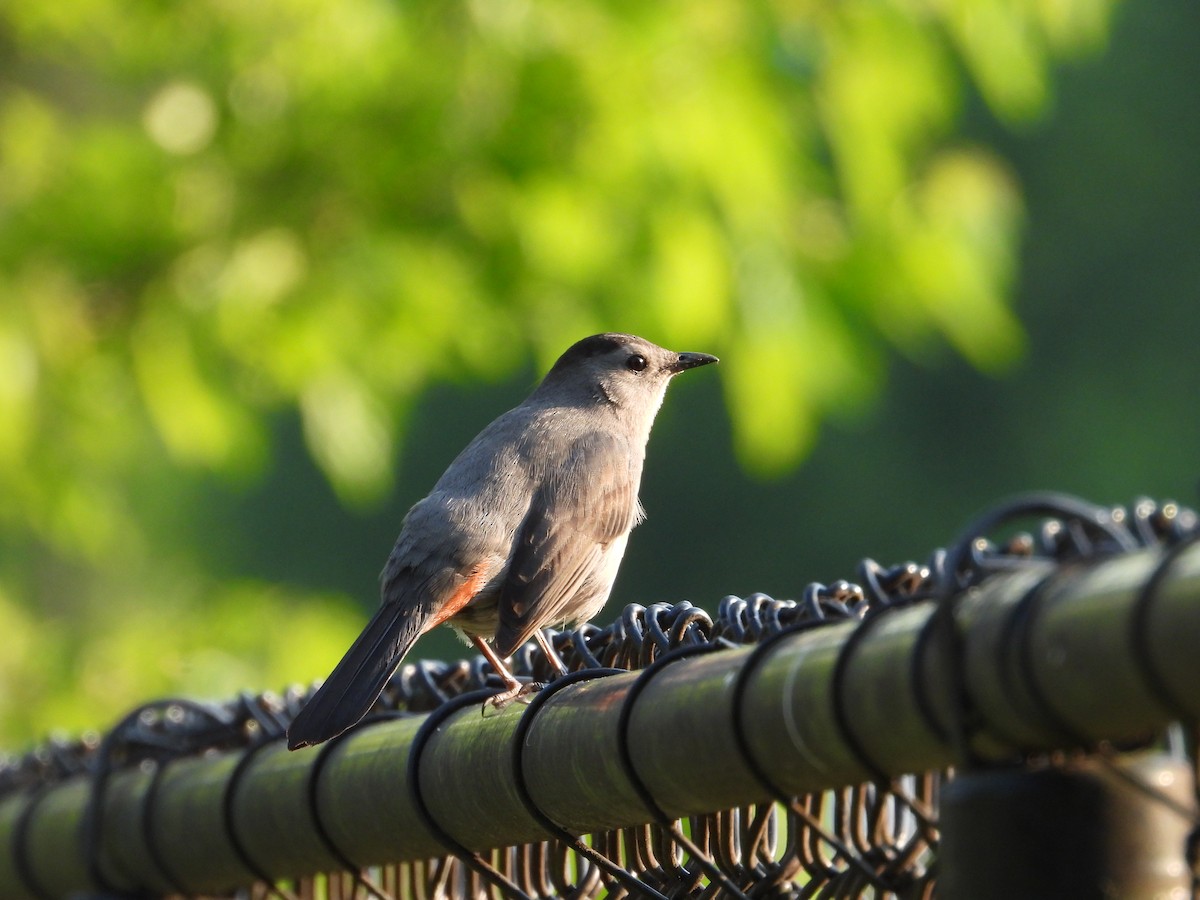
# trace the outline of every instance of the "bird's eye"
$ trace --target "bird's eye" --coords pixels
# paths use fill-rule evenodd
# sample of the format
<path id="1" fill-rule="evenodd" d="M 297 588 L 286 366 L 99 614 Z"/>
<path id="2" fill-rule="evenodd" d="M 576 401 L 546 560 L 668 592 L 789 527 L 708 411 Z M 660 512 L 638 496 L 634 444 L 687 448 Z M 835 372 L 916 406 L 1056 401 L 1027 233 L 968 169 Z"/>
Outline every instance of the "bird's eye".
<path id="1" fill-rule="evenodd" d="M 639 354 L 632 354 L 627 360 L 627 366 L 631 371 L 640 372 L 645 370 L 648 364 L 646 358 Z"/>

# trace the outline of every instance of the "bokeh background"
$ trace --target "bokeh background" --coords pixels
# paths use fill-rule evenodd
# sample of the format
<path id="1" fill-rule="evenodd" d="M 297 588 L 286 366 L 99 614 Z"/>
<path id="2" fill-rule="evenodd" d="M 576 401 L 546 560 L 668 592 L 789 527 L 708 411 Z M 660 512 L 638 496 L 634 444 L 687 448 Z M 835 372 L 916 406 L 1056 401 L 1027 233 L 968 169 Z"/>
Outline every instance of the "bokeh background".
<path id="1" fill-rule="evenodd" d="M 711 608 L 727 593 L 796 596 L 807 582 L 852 577 L 857 559 L 922 560 L 978 510 L 1015 491 L 1053 487 L 1108 504 L 1144 495 L 1196 499 L 1200 370 L 1200 7 L 1191 0 L 930 0 L 717 0 L 651 3 L 532 0 L 397 3 L 393 0 L 190 0 L 168 4 L 73 1 L 0 5 L 0 747 L 20 748 L 53 730 L 104 728 L 133 703 L 167 694 L 220 697 L 311 680 L 328 672 L 377 599 L 376 577 L 406 510 L 485 422 L 520 400 L 563 348 L 590 332 L 619 329 L 724 360 L 674 385 L 651 441 L 642 497 L 650 518 L 636 532 L 605 621 L 624 603 L 689 600 Z M 444 657 L 464 652 L 448 635 L 424 639 L 417 653 Z"/>

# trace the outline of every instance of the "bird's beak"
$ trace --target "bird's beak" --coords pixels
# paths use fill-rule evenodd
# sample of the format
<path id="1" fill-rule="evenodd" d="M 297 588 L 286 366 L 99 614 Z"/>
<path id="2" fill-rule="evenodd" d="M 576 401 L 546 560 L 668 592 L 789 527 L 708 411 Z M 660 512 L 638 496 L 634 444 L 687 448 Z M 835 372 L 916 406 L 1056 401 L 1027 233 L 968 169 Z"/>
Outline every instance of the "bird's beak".
<path id="1" fill-rule="evenodd" d="M 686 370 L 718 362 L 718 357 L 703 353 L 684 352 L 677 355 L 677 359 L 665 368 L 672 374 L 677 374 Z"/>

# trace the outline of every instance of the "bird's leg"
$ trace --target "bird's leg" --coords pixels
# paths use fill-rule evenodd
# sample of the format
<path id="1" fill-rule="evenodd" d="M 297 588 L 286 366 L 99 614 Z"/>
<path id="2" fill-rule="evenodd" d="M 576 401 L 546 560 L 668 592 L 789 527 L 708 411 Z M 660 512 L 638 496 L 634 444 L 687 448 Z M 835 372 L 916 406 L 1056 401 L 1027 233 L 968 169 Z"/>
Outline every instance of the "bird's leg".
<path id="1" fill-rule="evenodd" d="M 555 668 L 560 676 L 568 674 L 568 668 L 553 646 L 552 643 L 544 630 L 540 629 L 534 632 L 534 636 L 543 651 L 550 665 Z"/>
<path id="2" fill-rule="evenodd" d="M 484 704 L 484 711 L 489 707 L 503 709 L 514 701 L 535 693 L 544 686 L 540 683 L 522 683 L 512 673 L 487 642 L 477 635 L 470 635 L 471 641 L 505 683 L 505 690 L 487 699 Z"/>
<path id="3" fill-rule="evenodd" d="M 520 688 L 522 684 L 511 672 L 486 641 L 477 635 L 469 635 L 471 641 L 492 667 L 494 671 L 504 682 L 508 689 Z"/>

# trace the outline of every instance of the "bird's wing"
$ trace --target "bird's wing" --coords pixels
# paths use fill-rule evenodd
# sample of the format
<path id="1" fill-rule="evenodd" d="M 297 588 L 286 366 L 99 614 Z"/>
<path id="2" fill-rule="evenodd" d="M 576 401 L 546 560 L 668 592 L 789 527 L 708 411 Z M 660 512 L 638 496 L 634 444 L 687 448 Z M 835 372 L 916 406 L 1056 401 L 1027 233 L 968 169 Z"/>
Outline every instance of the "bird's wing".
<path id="1" fill-rule="evenodd" d="M 599 564 L 608 545 L 626 535 L 636 522 L 638 477 L 626 446 L 608 432 L 591 432 L 575 442 L 565 465 L 548 475 L 537 491 L 517 533 L 499 600 L 500 623 L 494 644 L 498 654 L 507 657 L 539 628 L 570 618 L 570 601 Z"/>

